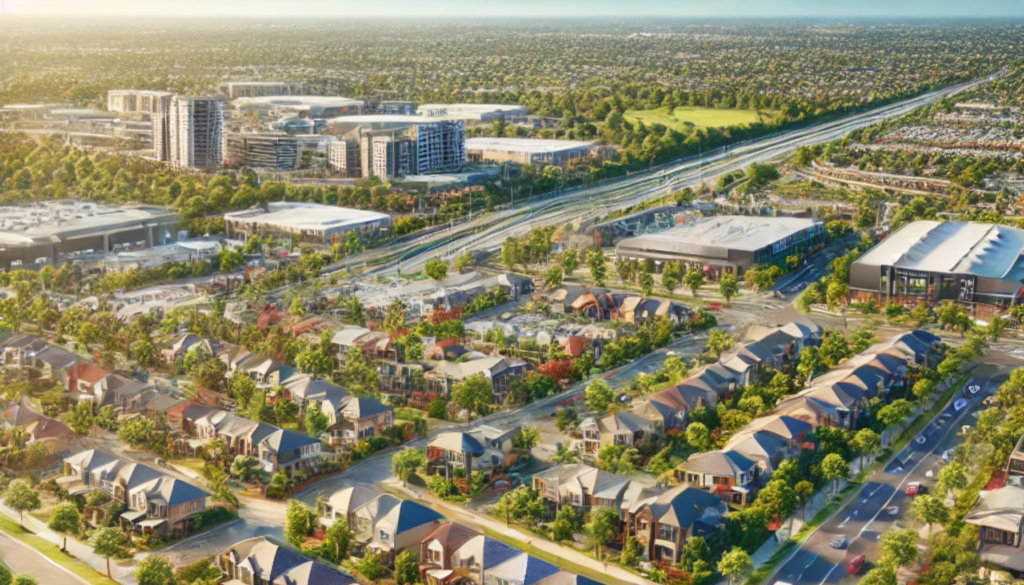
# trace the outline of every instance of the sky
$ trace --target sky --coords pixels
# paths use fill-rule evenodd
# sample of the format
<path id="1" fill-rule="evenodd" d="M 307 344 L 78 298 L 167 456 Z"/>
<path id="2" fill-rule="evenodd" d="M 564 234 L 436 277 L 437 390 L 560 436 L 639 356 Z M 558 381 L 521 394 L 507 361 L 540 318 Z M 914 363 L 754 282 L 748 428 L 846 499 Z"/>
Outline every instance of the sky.
<path id="1" fill-rule="evenodd" d="M 646 0 L 387 0 L 380 2 L 365 0 L 0 0 L 0 14 L 79 15 L 108 16 L 170 16 L 329 17 L 477 17 L 591 17 L 762 18 L 903 18 L 920 17 L 943 18 L 1024 18 L 1024 0 Z"/>

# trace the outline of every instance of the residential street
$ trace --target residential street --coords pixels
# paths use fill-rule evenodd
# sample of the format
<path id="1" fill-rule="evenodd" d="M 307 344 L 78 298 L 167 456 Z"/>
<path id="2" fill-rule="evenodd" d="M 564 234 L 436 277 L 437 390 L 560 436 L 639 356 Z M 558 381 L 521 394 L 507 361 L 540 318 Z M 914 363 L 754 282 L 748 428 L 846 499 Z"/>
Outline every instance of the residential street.
<path id="1" fill-rule="evenodd" d="M 890 466 L 875 473 L 865 484 L 860 493 L 817 530 L 777 573 L 774 582 L 796 585 L 817 585 L 859 581 L 859 577 L 848 575 L 847 566 L 851 559 L 861 554 L 868 556 L 861 574 L 870 569 L 877 558 L 879 537 L 887 531 L 907 527 L 913 497 L 905 494 L 906 484 L 918 481 L 930 488 L 934 487 L 938 472 L 942 465 L 941 453 L 957 445 L 962 439 L 958 436 L 961 425 L 973 421 L 972 413 L 982 409 L 982 399 L 994 392 L 1006 375 L 995 359 L 990 358 L 975 370 L 973 381 L 983 385 L 983 390 L 958 414 L 951 405 L 941 412 L 919 436 L 923 441 L 913 440 Z M 849 542 L 845 549 L 833 549 L 829 544 L 830 538 L 843 535 Z M 895 516 L 888 511 L 891 507 L 898 507 Z M 963 397 L 963 391 L 958 391 L 953 400 Z"/>
<path id="2" fill-rule="evenodd" d="M 31 547 L 17 540 L 3 532 L 0 532 L 0 560 L 9 567 L 14 574 L 29 574 L 42 584 L 61 583 L 85 583 L 80 578 L 53 564 L 43 555 Z"/>

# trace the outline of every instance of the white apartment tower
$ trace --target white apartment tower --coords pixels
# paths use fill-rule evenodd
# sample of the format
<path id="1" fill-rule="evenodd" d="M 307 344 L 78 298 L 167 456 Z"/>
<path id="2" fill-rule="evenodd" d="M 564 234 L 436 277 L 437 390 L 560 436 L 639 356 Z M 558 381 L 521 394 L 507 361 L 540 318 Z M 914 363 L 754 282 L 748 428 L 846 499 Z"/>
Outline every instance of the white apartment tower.
<path id="1" fill-rule="evenodd" d="M 209 97 L 191 97 L 175 96 L 172 101 L 168 118 L 168 147 L 167 160 L 176 168 L 189 168 L 206 169 L 220 167 L 223 161 L 223 142 L 224 102 L 223 98 Z"/>

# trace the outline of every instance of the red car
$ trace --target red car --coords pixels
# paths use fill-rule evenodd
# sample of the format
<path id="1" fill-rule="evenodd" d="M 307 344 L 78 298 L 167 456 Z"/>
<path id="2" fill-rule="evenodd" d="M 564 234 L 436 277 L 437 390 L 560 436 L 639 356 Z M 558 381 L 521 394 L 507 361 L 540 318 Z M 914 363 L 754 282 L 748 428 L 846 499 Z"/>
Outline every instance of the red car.
<path id="1" fill-rule="evenodd" d="M 848 566 L 848 572 L 850 575 L 854 575 L 858 574 L 861 570 L 866 559 L 866 555 L 862 554 L 858 556 L 853 558 Z"/>
<path id="2" fill-rule="evenodd" d="M 908 484 L 905 490 L 905 494 L 912 496 L 925 493 L 925 489 L 920 482 L 913 482 Z"/>

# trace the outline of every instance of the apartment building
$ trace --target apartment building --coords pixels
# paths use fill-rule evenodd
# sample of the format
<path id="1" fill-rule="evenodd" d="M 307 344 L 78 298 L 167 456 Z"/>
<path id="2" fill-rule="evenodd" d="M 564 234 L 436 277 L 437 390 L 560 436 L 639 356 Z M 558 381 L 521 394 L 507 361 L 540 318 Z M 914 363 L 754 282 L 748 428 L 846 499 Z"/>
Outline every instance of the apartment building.
<path id="1" fill-rule="evenodd" d="M 167 160 L 173 166 L 177 168 L 212 169 L 220 167 L 223 162 L 223 146 L 224 102 L 222 98 L 173 96 L 167 122 L 168 130 L 168 145 Z"/>
<path id="2" fill-rule="evenodd" d="M 111 112 L 130 116 L 150 118 L 155 114 L 166 114 L 169 110 L 174 93 L 163 91 L 137 90 L 109 90 L 108 95 L 107 109 Z"/>
<path id="3" fill-rule="evenodd" d="M 279 171 L 291 171 L 297 169 L 299 157 L 299 144 L 295 137 L 284 134 L 230 132 L 225 135 L 224 165 L 230 168 L 245 167 L 256 169 Z"/>

